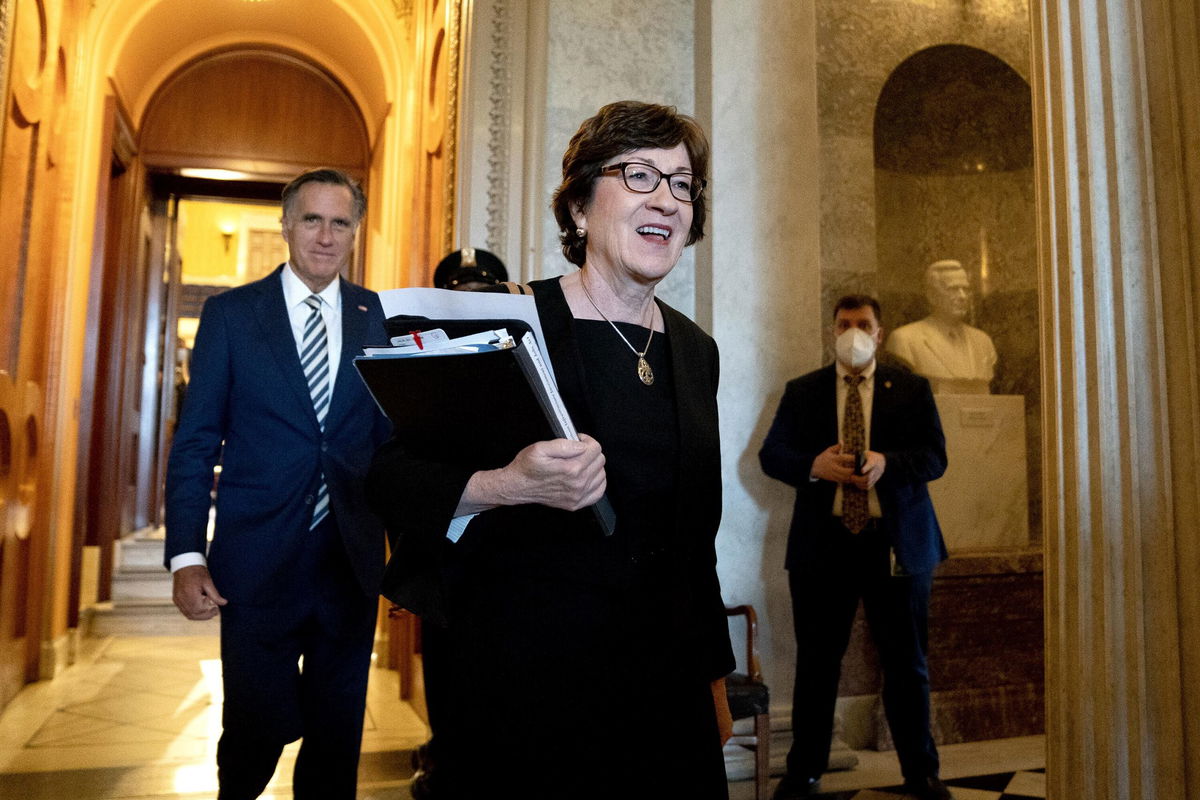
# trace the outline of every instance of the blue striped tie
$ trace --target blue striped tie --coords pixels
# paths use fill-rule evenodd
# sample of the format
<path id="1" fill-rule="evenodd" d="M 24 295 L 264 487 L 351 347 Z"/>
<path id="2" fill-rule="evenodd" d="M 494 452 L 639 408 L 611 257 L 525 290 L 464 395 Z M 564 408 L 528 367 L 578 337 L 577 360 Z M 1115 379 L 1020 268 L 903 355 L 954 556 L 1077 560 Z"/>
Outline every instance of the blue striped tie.
<path id="1" fill-rule="evenodd" d="M 311 295 L 303 300 L 311 309 L 303 334 L 301 353 L 301 362 L 309 388 L 317 420 L 323 433 L 330 399 L 330 388 L 327 331 L 320 309 L 321 301 L 317 295 Z M 315 529 L 329 513 L 329 499 L 327 486 L 322 473 L 309 530 Z"/>

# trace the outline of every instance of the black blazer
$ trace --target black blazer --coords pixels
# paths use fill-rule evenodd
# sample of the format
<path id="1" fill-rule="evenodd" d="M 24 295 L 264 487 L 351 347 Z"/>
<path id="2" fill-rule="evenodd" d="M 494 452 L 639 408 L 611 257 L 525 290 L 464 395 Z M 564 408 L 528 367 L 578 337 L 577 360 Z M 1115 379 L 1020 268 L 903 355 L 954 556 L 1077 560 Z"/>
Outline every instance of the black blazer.
<path id="1" fill-rule="evenodd" d="M 385 539 L 381 520 L 371 512 L 365 500 L 364 485 L 371 454 L 390 431 L 390 422 L 380 413 L 352 363 L 365 344 L 385 342 L 381 304 L 375 292 L 341 281 L 342 352 L 323 434 L 314 411 L 285 306 L 280 266 L 270 276 L 212 297 L 204 304 L 191 364 L 191 379 L 169 457 L 166 481 L 166 562 L 181 552 L 204 552 L 214 464 L 223 464 L 216 501 L 216 526 L 207 564 L 219 591 L 232 602 L 257 603 L 279 602 L 289 566 L 307 534 L 320 474 L 325 474 L 331 505 L 351 565 L 365 594 L 376 596 L 385 563 Z"/>
<path id="2" fill-rule="evenodd" d="M 880 524 L 896 552 L 899 563 L 912 574 L 927 573 L 948 556 L 926 484 L 942 476 L 947 464 L 944 437 L 928 380 L 905 371 L 879 364 L 875 370 L 869 448 L 886 456 L 886 470 L 875 487 L 881 506 Z M 841 439 L 837 427 L 836 370 L 833 364 L 789 381 L 759 456 L 764 473 L 797 488 L 785 562 L 787 569 L 819 568 L 828 546 L 828 524 L 837 484 L 825 480 L 811 481 L 809 477 L 815 456 Z"/>
<path id="3" fill-rule="evenodd" d="M 556 545 L 576 537 L 601 537 L 590 508 L 572 513 L 535 505 L 496 508 L 476 516 L 456 545 L 445 540 L 446 529 L 473 470 L 409 458 L 394 439 L 378 451 L 367 486 L 371 502 L 386 521 L 394 550 L 383 582 L 383 593 L 393 601 L 434 621 L 445 621 L 454 579 L 453 561 L 464 558 L 489 558 L 498 570 L 544 569 L 550 559 L 555 569 L 572 569 L 585 581 L 600 566 L 571 560 L 587 550 Z M 717 416 L 718 352 L 714 341 L 689 319 L 660 301 L 670 345 L 680 440 L 678 495 L 672 549 L 681 556 L 680 590 L 690 596 L 691 619 L 676 622 L 692 627 L 706 644 L 706 678 L 715 679 L 732 671 L 733 661 L 716 569 L 715 538 L 721 515 L 720 447 Z M 561 395 L 578 430 L 592 433 L 595 423 L 573 319 L 557 278 L 531 283 Z"/>

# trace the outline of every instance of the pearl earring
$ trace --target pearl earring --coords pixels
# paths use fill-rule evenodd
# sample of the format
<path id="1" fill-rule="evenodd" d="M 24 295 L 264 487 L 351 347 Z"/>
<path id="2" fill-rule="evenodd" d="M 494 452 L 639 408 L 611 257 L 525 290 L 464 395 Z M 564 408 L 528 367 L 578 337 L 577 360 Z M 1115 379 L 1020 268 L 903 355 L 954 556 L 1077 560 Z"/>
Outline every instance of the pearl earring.
<path id="1" fill-rule="evenodd" d="M 587 232 L 581 228 L 577 228 L 575 232 L 577 237 L 583 239 L 581 238 L 586 238 Z"/>

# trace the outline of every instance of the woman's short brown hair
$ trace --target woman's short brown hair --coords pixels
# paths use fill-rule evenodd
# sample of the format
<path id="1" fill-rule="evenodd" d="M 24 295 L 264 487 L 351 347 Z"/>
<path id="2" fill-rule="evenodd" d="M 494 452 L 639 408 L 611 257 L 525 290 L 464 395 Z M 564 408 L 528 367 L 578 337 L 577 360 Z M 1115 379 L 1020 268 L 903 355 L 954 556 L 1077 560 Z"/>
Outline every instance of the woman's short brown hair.
<path id="1" fill-rule="evenodd" d="M 674 107 L 633 101 L 620 101 L 603 106 L 593 117 L 585 121 L 571 139 L 562 161 L 563 181 L 553 195 L 552 206 L 560 231 L 563 252 L 568 261 L 581 267 L 585 263 L 586 239 L 578 235 L 572 213 L 574 207 L 587 207 L 593 196 L 595 180 L 613 159 L 632 150 L 647 148 L 671 149 L 682 142 L 690 158 L 692 174 L 706 181 L 709 146 L 703 131 L 692 117 L 678 113 Z M 706 216 L 706 199 L 703 193 L 692 204 L 693 214 L 687 244 L 691 245 L 703 239 Z"/>

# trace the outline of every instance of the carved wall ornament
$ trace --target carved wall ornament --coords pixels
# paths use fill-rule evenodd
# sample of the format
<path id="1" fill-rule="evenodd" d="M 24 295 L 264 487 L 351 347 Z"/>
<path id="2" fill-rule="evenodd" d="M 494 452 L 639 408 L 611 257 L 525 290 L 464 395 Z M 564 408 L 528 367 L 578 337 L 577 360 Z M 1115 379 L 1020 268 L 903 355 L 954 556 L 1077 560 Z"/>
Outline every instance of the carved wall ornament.
<path id="1" fill-rule="evenodd" d="M 450 17 L 447 28 L 447 43 L 446 54 L 449 60 L 447 65 L 446 110 L 445 184 L 446 188 L 443 210 L 443 237 L 441 252 L 445 253 L 454 249 L 458 140 L 458 117 L 462 38 L 461 34 L 462 0 L 453 0 L 448 7 Z"/>
<path id="2" fill-rule="evenodd" d="M 391 0 L 396 18 L 410 24 L 413 14 L 413 0 Z"/>
<path id="3" fill-rule="evenodd" d="M 506 0 L 497 0 L 493 6 L 492 28 L 490 32 L 488 109 L 486 237 L 487 247 L 494 252 L 507 252 L 508 200 L 509 191 L 511 95 L 512 72 L 510 64 L 511 44 L 511 20 L 510 9 Z"/>
<path id="4" fill-rule="evenodd" d="M 15 0 L 0 0 L 0 98 L 7 108 L 9 63 L 9 51 L 12 28 L 11 20 L 12 10 L 15 4 Z M 0 147 L 3 143 L 3 130 L 4 126 L 0 125 Z"/>

